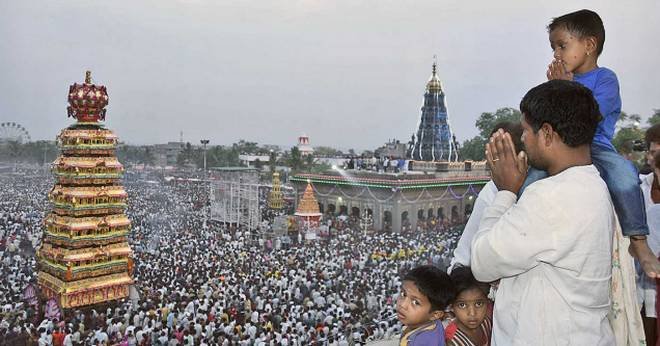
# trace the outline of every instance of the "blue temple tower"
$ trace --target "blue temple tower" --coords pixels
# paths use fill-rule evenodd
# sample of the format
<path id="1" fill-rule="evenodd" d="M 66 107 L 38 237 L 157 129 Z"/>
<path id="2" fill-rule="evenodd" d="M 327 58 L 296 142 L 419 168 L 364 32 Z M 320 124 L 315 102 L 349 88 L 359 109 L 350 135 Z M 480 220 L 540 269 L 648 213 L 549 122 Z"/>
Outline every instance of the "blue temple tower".
<path id="1" fill-rule="evenodd" d="M 418 124 L 416 134 L 412 135 L 407 154 L 409 159 L 422 161 L 457 161 L 459 156 L 457 143 L 450 126 L 447 110 L 445 97 L 440 80 L 438 77 L 436 69 L 435 61 L 432 67 L 432 75 L 426 86 L 423 105 L 421 109 L 421 118 Z"/>

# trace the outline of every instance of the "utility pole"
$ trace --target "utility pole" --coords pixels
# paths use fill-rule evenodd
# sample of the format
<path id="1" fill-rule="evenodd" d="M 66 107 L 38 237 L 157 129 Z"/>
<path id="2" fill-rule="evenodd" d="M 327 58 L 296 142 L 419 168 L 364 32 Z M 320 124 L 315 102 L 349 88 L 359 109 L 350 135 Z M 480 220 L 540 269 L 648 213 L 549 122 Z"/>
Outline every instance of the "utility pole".
<path id="1" fill-rule="evenodd" d="M 206 148 L 210 141 L 207 139 L 201 139 L 200 142 L 203 146 L 203 158 L 204 180 L 204 184 L 208 184 L 209 182 L 207 178 L 207 167 Z M 205 214 L 203 225 L 204 229 L 208 228 L 207 222 L 210 212 L 210 196 L 213 188 L 209 187 L 208 196 L 206 201 L 206 205 L 204 206 Z"/>
<path id="2" fill-rule="evenodd" d="M 203 146 L 203 166 L 205 174 L 206 174 L 207 166 L 206 152 L 207 144 L 209 144 L 210 141 L 207 139 L 203 139 L 199 141 Z"/>

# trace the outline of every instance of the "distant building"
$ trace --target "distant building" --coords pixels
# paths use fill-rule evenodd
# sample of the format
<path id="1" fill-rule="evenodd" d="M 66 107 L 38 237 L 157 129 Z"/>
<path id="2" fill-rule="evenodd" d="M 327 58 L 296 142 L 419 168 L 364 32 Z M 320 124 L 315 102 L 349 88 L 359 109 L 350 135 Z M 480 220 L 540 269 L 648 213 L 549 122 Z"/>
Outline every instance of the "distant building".
<path id="1" fill-rule="evenodd" d="M 259 184 L 259 172 L 256 168 L 252 167 L 210 167 L 209 169 L 211 177 L 215 180 L 240 183 L 247 184 Z"/>
<path id="2" fill-rule="evenodd" d="M 297 146 L 301 154 L 301 156 L 312 155 L 314 154 L 314 150 L 310 144 L 309 137 L 304 134 L 298 138 L 298 142 Z"/>
<path id="3" fill-rule="evenodd" d="M 169 142 L 165 144 L 156 144 L 151 146 L 155 161 L 155 166 L 172 166 L 176 165 L 178 156 L 183 150 L 184 144 L 180 142 Z"/>
<path id="4" fill-rule="evenodd" d="M 419 220 L 434 218 L 453 224 L 459 224 L 465 222 L 472 209 L 475 198 L 490 178 L 485 162 L 418 162 L 417 165 L 426 165 L 430 167 L 416 167 L 427 171 L 410 171 L 402 173 L 378 173 L 371 171 L 362 171 L 338 169 L 319 174 L 299 173 L 289 179 L 296 190 L 298 201 L 310 183 L 317 197 L 320 212 L 325 214 L 354 216 L 360 219 L 365 211 L 372 217 L 374 229 L 392 232 L 401 232 L 404 225 L 416 225 Z"/>
<path id="5" fill-rule="evenodd" d="M 402 143 L 398 140 L 392 139 L 374 151 L 374 155 L 379 158 L 386 158 L 384 157 L 393 158 L 405 158 L 407 150 L 407 143 Z"/>
<path id="6" fill-rule="evenodd" d="M 256 167 L 258 161 L 261 165 L 268 165 L 270 159 L 269 155 L 256 155 L 244 154 L 240 154 L 239 157 L 240 162 L 245 165 L 249 167 Z"/>

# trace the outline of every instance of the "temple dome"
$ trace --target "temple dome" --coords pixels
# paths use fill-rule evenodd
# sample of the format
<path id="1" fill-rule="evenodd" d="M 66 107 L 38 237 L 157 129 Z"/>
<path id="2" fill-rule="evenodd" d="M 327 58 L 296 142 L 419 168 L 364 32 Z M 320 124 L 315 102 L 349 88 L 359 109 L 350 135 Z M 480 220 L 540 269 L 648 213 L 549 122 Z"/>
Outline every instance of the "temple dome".
<path id="1" fill-rule="evenodd" d="M 428 82 L 426 87 L 429 92 L 442 92 L 442 88 L 440 80 L 437 74 L 436 67 L 436 63 L 434 63 L 432 69 L 432 75 Z"/>

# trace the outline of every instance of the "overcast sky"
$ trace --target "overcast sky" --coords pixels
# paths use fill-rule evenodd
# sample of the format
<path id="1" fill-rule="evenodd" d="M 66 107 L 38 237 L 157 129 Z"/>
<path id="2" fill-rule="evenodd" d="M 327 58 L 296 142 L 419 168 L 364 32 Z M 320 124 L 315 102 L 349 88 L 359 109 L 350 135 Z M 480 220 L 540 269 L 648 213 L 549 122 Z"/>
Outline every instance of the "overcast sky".
<path id="1" fill-rule="evenodd" d="M 660 26 L 657 22 L 660 6 L 657 0 L 615 1 L 495 1 L 309 0 L 69 1 L 0 0 L 0 122 L 15 121 L 27 128 L 33 139 L 53 139 L 61 129 L 73 122 L 66 118 L 66 97 L 70 83 L 84 81 L 84 70 L 92 69 L 94 82 L 107 86 L 110 98 L 107 123 L 125 142 L 137 144 L 177 141 L 182 130 L 185 141 L 196 143 L 202 138 L 210 138 L 212 144 L 229 144 L 243 138 L 265 144 L 293 145 L 300 134 L 309 134 L 312 144 L 344 148 L 373 149 L 392 137 L 407 141 L 418 123 L 425 84 L 430 76 L 433 56 L 438 55 L 438 69 L 447 97 L 451 125 L 460 142 L 477 134 L 474 123 L 482 112 L 517 106 L 527 89 L 545 80 L 545 69 L 552 57 L 545 27 L 551 18 L 582 8 L 596 9 L 604 20 L 607 36 L 600 65 L 611 68 L 619 75 L 624 111 L 648 117 L 654 108 L 660 108 Z"/>

